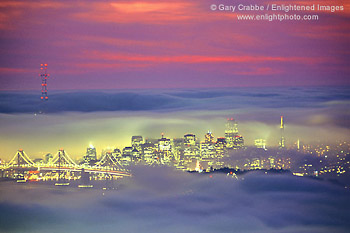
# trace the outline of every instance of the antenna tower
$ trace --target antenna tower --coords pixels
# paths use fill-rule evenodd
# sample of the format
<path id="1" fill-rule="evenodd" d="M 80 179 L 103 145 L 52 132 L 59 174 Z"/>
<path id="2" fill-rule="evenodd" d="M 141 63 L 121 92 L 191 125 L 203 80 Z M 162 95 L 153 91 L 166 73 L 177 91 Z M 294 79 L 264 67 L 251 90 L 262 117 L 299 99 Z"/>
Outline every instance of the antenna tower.
<path id="1" fill-rule="evenodd" d="M 42 87 L 42 92 L 41 99 L 42 101 L 46 101 L 48 100 L 47 89 L 47 79 L 49 76 L 49 74 L 47 72 L 47 66 L 49 65 L 45 64 L 41 64 L 41 70 L 40 75 L 42 83 L 41 85 Z"/>

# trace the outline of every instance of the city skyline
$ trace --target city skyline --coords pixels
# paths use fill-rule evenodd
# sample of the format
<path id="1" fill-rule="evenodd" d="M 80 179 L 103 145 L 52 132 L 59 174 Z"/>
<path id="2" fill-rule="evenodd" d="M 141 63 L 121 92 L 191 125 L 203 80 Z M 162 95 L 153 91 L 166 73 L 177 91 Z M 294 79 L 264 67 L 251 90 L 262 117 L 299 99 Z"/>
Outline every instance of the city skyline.
<path id="1" fill-rule="evenodd" d="M 286 135 L 288 143 L 295 142 L 299 139 L 305 143 L 312 143 L 316 141 L 332 143 L 349 139 L 347 113 L 348 89 L 344 87 L 336 87 L 312 88 L 283 88 L 253 89 L 249 88 L 215 89 L 144 90 L 140 91 L 52 92 L 49 100 L 43 103 L 40 99 L 40 92 L 34 92 L 2 93 L 0 107 L 3 124 L 2 129 L 0 153 L 1 158 L 7 158 L 20 148 L 25 148 L 28 153 L 39 156 L 56 150 L 61 147 L 66 148 L 72 155 L 82 155 L 83 151 L 80 145 L 86 145 L 93 143 L 97 148 L 116 147 L 120 148 L 130 144 L 130 138 L 134 135 L 142 135 L 149 138 L 158 138 L 162 132 L 169 138 L 181 137 L 186 133 L 193 133 L 201 137 L 210 129 L 217 137 L 224 137 L 224 123 L 227 117 L 234 117 L 239 123 L 240 133 L 245 136 L 246 145 L 253 145 L 255 139 L 262 138 L 271 146 L 277 145 L 280 137 L 279 121 L 280 116 L 284 115 L 287 122 Z M 38 113 L 44 108 L 47 112 L 43 114 Z"/>
<path id="2" fill-rule="evenodd" d="M 91 186 L 87 181 L 92 180 L 116 179 L 121 176 L 133 176 L 128 172 L 136 166 L 162 166 L 173 167 L 178 170 L 194 172 L 226 172 L 234 178 L 238 179 L 237 175 L 243 175 L 249 171 L 260 170 L 271 173 L 291 173 L 296 176 L 305 176 L 326 179 L 334 178 L 347 189 L 350 183 L 348 179 L 349 165 L 350 142 L 342 141 L 337 144 L 325 144 L 309 145 L 299 141 L 291 146 L 286 146 L 284 132 L 280 133 L 279 147 L 266 147 L 266 140 L 256 138 L 254 148 L 244 145 L 244 137 L 240 135 L 237 129 L 237 122 L 232 118 L 227 118 L 225 130 L 225 137 L 215 137 L 209 130 L 205 135 L 205 140 L 201 141 L 193 134 L 186 134 L 181 138 L 167 139 L 163 133 L 159 139 L 145 139 L 141 136 L 132 136 L 130 145 L 123 148 L 104 148 L 99 156 L 95 147 L 91 143 L 86 149 L 84 157 L 73 158 L 64 148 L 60 148 L 56 154 L 50 152 L 41 158 L 34 158 L 27 154 L 21 147 L 11 159 L 11 161 L 0 160 L 0 166 L 2 170 L 2 178 L 15 176 L 20 181 L 47 181 L 56 181 L 61 179 L 84 182 L 84 187 Z M 281 116 L 281 130 L 285 127 Z M 84 176 L 83 181 L 79 178 Z"/>
<path id="3" fill-rule="evenodd" d="M 163 131 L 160 135 L 159 134 L 160 138 L 145 137 L 142 135 L 135 135 L 130 138 L 130 143 L 119 148 L 114 146 L 110 146 L 103 148 L 99 148 L 98 152 L 95 145 L 90 142 L 87 148 L 87 153 L 83 156 L 93 153 L 95 159 L 96 161 L 97 157 L 102 158 L 107 151 L 111 152 L 116 149 L 119 150 L 124 149 L 133 145 L 134 138 L 140 139 L 139 143 L 143 144 L 151 141 L 158 141 L 162 139 L 165 139 L 172 143 L 178 139 L 184 140 L 182 143 L 186 142 L 186 136 L 193 137 L 193 143 L 200 144 L 208 142 L 208 135 L 210 135 L 211 143 L 217 143 L 221 139 L 225 139 L 225 144 L 227 144 L 227 149 L 237 149 L 245 147 L 243 136 L 238 133 L 237 125 L 237 121 L 232 118 L 227 118 L 225 130 L 225 136 L 223 137 L 218 136 L 216 137 L 210 129 L 206 134 L 201 136 L 197 136 L 189 132 L 185 133 L 183 136 L 184 137 L 168 138 Z M 233 141 L 235 137 L 239 138 L 241 145 L 237 146 L 235 142 Z M 268 147 L 273 148 L 277 147 L 278 141 L 273 146 L 267 145 Z M 52 152 L 48 152 L 47 154 L 43 155 L 41 159 L 45 157 Z M 229 122 L 233 122 L 234 126 L 228 126 Z M 249 146 L 257 146 L 253 143 L 248 143 Z M 76 159 L 81 159 L 76 155 L 72 158 Z M 23 151 L 23 148 L 19 148 L 18 151 Z M 59 150 L 65 150 L 61 146 Z M 234 130 L 229 129 L 234 127 Z M 232 136 L 231 132 L 234 132 Z M 88 152 L 91 150 L 94 152 Z M 77 155 L 81 157 L 81 154 Z M 39 159 L 38 157 L 34 159 Z"/>

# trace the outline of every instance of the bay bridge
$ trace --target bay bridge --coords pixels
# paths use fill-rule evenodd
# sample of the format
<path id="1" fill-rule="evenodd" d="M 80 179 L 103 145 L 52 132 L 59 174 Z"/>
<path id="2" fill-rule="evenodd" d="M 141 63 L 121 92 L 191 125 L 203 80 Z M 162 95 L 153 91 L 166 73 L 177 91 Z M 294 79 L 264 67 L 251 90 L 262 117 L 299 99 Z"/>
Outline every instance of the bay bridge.
<path id="1" fill-rule="evenodd" d="M 112 156 L 112 153 L 108 152 L 93 166 L 85 164 L 78 164 L 68 155 L 64 149 L 60 149 L 52 159 L 52 160 L 46 163 L 38 162 L 40 163 L 34 163 L 28 155 L 21 149 L 19 149 L 9 163 L 0 164 L 1 177 L 4 178 L 15 179 L 19 182 L 34 181 L 57 181 L 55 185 L 69 185 L 69 180 L 81 180 L 84 184 L 88 184 L 90 180 L 111 180 L 126 177 L 131 177 L 131 173 L 120 165 L 117 159 Z"/>

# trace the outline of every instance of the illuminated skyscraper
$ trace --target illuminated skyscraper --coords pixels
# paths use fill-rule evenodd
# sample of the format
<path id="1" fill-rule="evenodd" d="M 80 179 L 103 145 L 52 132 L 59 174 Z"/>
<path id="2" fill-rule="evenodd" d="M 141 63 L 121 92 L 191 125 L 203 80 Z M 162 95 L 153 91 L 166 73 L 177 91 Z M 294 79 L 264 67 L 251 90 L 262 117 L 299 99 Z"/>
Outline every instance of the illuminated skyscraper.
<path id="1" fill-rule="evenodd" d="M 133 148 L 139 150 L 137 151 L 141 151 L 141 144 L 143 143 L 143 139 L 142 136 L 132 136 L 131 143 L 131 144 Z"/>
<path id="2" fill-rule="evenodd" d="M 135 147 L 132 151 L 132 160 L 135 162 L 140 162 L 142 158 L 141 152 L 137 149 Z"/>
<path id="3" fill-rule="evenodd" d="M 231 119 L 227 119 L 226 127 L 225 129 L 225 133 L 226 147 L 229 149 L 234 147 L 234 144 L 235 136 L 239 135 L 238 134 L 237 122 L 232 118 Z"/>
<path id="4" fill-rule="evenodd" d="M 97 159 L 96 154 L 96 148 L 92 145 L 90 145 L 87 149 L 85 157 L 84 155 L 84 160 L 88 162 L 93 161 Z"/>
<path id="5" fill-rule="evenodd" d="M 222 137 L 218 137 L 217 140 L 216 145 L 215 143 L 216 156 L 219 157 L 223 157 L 226 153 L 227 146 L 226 139 Z"/>
<path id="6" fill-rule="evenodd" d="M 120 159 L 122 156 L 122 154 L 120 150 L 121 149 L 115 148 L 112 153 L 113 158 L 118 159 Z"/>
<path id="7" fill-rule="evenodd" d="M 196 144 L 196 138 L 194 134 L 188 134 L 184 135 L 184 144 L 185 146 L 194 145 Z"/>
<path id="8" fill-rule="evenodd" d="M 162 138 L 158 140 L 158 146 L 159 156 L 159 160 L 161 164 L 169 164 L 172 158 L 172 153 L 171 140 L 167 138 L 164 137 L 164 134 L 162 134 Z"/>
<path id="9" fill-rule="evenodd" d="M 153 144 L 155 143 L 145 142 L 147 143 L 142 144 L 143 158 L 145 162 L 145 163 L 150 165 L 156 162 L 156 157 L 157 145 Z"/>
<path id="10" fill-rule="evenodd" d="M 184 161 L 180 161 L 184 159 L 184 139 L 182 138 L 176 138 L 172 140 L 172 150 L 174 157 L 174 159 L 178 161 L 180 163 Z"/>
<path id="11" fill-rule="evenodd" d="M 299 152 L 300 148 L 300 140 L 298 138 L 297 143 L 297 149 Z"/>
<path id="12" fill-rule="evenodd" d="M 244 146 L 244 140 L 242 136 L 238 135 L 238 133 L 237 122 L 232 118 L 228 119 L 227 120 L 225 131 L 225 135 L 226 147 L 228 149 L 236 149 L 240 148 Z"/>
<path id="13" fill-rule="evenodd" d="M 195 158 L 201 157 L 200 156 L 200 150 L 199 145 L 196 141 L 196 138 L 194 134 L 188 134 L 184 135 L 184 157 L 188 159 Z"/>
<path id="14" fill-rule="evenodd" d="M 209 143 L 203 142 L 200 144 L 201 159 L 215 158 L 216 154 L 215 144 L 210 142 Z"/>
<path id="15" fill-rule="evenodd" d="M 122 157 L 120 161 L 123 166 L 129 166 L 132 161 L 132 152 L 133 148 L 131 147 L 124 147 L 122 151 Z"/>
<path id="16" fill-rule="evenodd" d="M 237 135 L 236 137 L 235 135 L 234 145 L 234 149 L 236 149 L 243 148 L 244 146 L 244 140 L 243 136 L 239 135 Z"/>
<path id="17" fill-rule="evenodd" d="M 285 148 L 285 144 L 284 129 L 284 119 L 282 115 L 281 117 L 280 132 L 281 136 L 279 144 L 279 148 Z"/>
<path id="18" fill-rule="evenodd" d="M 163 133 L 162 135 L 162 138 L 158 140 L 158 147 L 159 151 L 171 151 L 171 143 L 170 139 L 164 137 Z"/>
<path id="19" fill-rule="evenodd" d="M 264 139 L 256 139 L 255 142 L 255 146 L 258 148 L 266 149 L 266 140 Z"/>
<path id="20" fill-rule="evenodd" d="M 122 156 L 125 157 L 130 157 L 131 159 L 132 155 L 132 152 L 133 148 L 131 147 L 124 147 L 122 151 Z"/>
<path id="21" fill-rule="evenodd" d="M 205 134 L 205 143 L 215 143 L 214 138 L 214 136 L 209 130 L 207 134 Z"/>
<path id="22" fill-rule="evenodd" d="M 142 159 L 143 155 L 142 147 L 143 141 L 143 137 L 141 136 L 132 136 L 131 140 L 131 144 L 133 149 L 132 153 L 133 155 L 133 160 L 138 161 L 140 161 Z"/>

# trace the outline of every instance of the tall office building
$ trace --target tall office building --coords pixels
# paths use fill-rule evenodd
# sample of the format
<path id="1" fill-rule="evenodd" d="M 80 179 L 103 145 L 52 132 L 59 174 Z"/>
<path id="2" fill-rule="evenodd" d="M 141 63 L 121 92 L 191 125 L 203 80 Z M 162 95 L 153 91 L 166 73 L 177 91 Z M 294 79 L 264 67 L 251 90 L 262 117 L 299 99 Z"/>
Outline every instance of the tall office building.
<path id="1" fill-rule="evenodd" d="M 215 143 L 214 136 L 209 130 L 207 134 L 205 134 L 205 143 Z"/>
<path id="2" fill-rule="evenodd" d="M 184 135 L 184 157 L 188 159 L 195 158 L 201 157 L 200 156 L 200 150 L 199 145 L 196 140 L 196 136 L 193 134 L 188 134 Z"/>
<path id="3" fill-rule="evenodd" d="M 159 162 L 162 164 L 169 164 L 172 159 L 172 153 L 171 140 L 167 138 L 166 139 L 162 133 L 162 138 L 158 140 L 158 150 L 159 154 L 158 159 L 159 157 Z"/>
<path id="4" fill-rule="evenodd" d="M 121 165 L 126 166 L 130 165 L 133 160 L 133 158 L 132 154 L 133 148 L 131 147 L 124 147 L 122 151 L 122 156 L 120 160 Z"/>
<path id="5" fill-rule="evenodd" d="M 188 134 L 184 135 L 184 144 L 185 146 L 194 145 L 196 144 L 196 138 L 194 134 Z"/>
<path id="6" fill-rule="evenodd" d="M 156 144 L 149 142 L 145 142 L 147 143 L 142 144 L 143 158 L 145 163 L 149 165 L 153 164 L 157 162 L 157 155 L 156 157 L 157 146 Z"/>
<path id="7" fill-rule="evenodd" d="M 125 157 L 130 157 L 131 159 L 132 155 L 132 152 L 133 148 L 131 147 L 124 147 L 122 151 L 122 156 Z"/>
<path id="8" fill-rule="evenodd" d="M 115 148 L 112 153 L 113 158 L 120 159 L 122 156 L 122 154 L 120 150 L 121 149 Z"/>
<path id="9" fill-rule="evenodd" d="M 281 137 L 279 143 L 279 148 L 285 148 L 285 144 L 284 129 L 284 119 L 282 115 L 281 117 L 280 128 L 280 132 L 281 136 L 280 134 Z"/>
<path id="10" fill-rule="evenodd" d="M 238 131 L 237 122 L 232 118 L 228 119 L 227 120 L 227 121 L 225 129 L 225 134 L 226 148 L 229 149 L 236 149 L 240 148 L 244 146 L 244 140 L 242 136 L 238 134 Z"/>
<path id="11" fill-rule="evenodd" d="M 229 150 L 230 149 L 234 147 L 235 136 L 239 135 L 238 134 L 237 122 L 232 118 L 231 119 L 227 119 L 227 121 L 225 129 L 225 134 L 226 146 Z"/>
<path id="12" fill-rule="evenodd" d="M 201 159 L 215 158 L 216 156 L 216 148 L 214 143 L 208 142 L 201 142 L 200 147 Z"/>
<path id="13" fill-rule="evenodd" d="M 244 146 L 244 140 L 243 136 L 239 135 L 237 135 L 236 137 L 235 135 L 234 146 L 233 148 L 236 149 L 243 148 Z"/>
<path id="14" fill-rule="evenodd" d="M 85 157 L 84 155 L 84 160 L 88 162 L 97 160 L 96 149 L 93 145 L 90 145 L 87 149 Z"/>
<path id="15" fill-rule="evenodd" d="M 255 139 L 255 144 L 256 148 L 266 149 L 266 140 L 264 139 Z"/>
<path id="16" fill-rule="evenodd" d="M 141 151 L 141 146 L 143 143 L 143 137 L 141 136 L 132 136 L 131 140 L 131 144 L 133 148 L 139 150 L 137 151 Z"/>
<path id="17" fill-rule="evenodd" d="M 162 133 L 162 138 L 160 139 L 158 139 L 158 147 L 159 151 L 171 151 L 171 140 L 167 138 L 166 139 Z"/>
<path id="18" fill-rule="evenodd" d="M 227 151 L 226 152 L 227 146 L 226 138 L 220 137 L 219 138 L 218 136 L 217 141 L 215 145 L 216 155 L 217 157 L 221 157 L 225 156 Z"/>
<path id="19" fill-rule="evenodd" d="M 184 158 L 184 139 L 182 138 L 176 138 L 172 140 L 172 149 L 173 155 L 175 160 L 179 162 L 182 162 Z"/>

